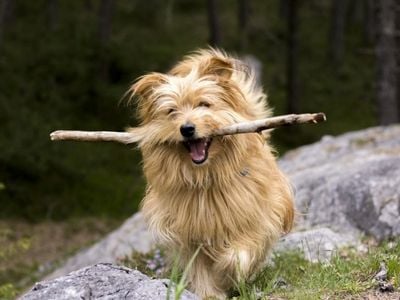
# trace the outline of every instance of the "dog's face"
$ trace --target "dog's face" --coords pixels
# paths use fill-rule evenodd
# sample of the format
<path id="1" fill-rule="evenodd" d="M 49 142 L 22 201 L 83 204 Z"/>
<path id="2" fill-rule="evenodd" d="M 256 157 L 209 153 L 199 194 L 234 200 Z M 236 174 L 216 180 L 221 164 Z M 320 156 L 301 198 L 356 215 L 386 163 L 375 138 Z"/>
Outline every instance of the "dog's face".
<path id="1" fill-rule="evenodd" d="M 232 74 L 228 62 L 213 58 L 207 65 L 192 69 L 187 69 L 183 66 L 176 68 L 168 74 L 154 73 L 144 76 L 132 86 L 133 93 L 138 96 L 138 112 L 140 120 L 150 136 L 145 142 L 153 146 L 167 148 L 196 165 L 202 165 L 217 156 L 219 152 L 223 150 L 223 145 L 235 137 L 212 138 L 212 133 L 221 127 L 251 118 L 247 108 L 248 104 L 240 90 L 230 78 Z"/>

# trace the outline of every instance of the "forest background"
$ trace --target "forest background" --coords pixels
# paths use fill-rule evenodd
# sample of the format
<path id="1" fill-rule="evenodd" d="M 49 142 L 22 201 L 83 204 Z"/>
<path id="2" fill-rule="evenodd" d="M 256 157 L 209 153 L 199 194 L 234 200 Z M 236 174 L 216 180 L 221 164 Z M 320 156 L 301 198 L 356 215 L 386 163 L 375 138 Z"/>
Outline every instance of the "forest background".
<path id="1" fill-rule="evenodd" d="M 30 284 L 24 278 L 45 263 L 71 253 L 98 238 L 137 211 L 145 186 L 140 163 L 140 153 L 132 147 L 103 143 L 50 142 L 49 133 L 55 129 L 122 130 L 129 125 L 135 125 L 135 107 L 129 107 L 120 101 L 134 79 L 150 71 L 165 71 L 184 55 L 209 45 L 222 48 L 241 57 L 251 55 L 262 63 L 262 83 L 276 114 L 324 111 L 329 121 L 315 126 L 306 125 L 276 130 L 273 134 L 273 142 L 279 153 L 319 140 L 323 135 L 337 135 L 345 132 L 382 124 L 398 123 L 400 119 L 400 5 L 394 0 L 381 1 L 365 0 L 192 0 L 149 0 L 145 1 L 87 0 L 78 1 L 60 0 L 0 0 L 0 286 L 10 290 L 9 282 L 18 282 L 20 288 Z"/>

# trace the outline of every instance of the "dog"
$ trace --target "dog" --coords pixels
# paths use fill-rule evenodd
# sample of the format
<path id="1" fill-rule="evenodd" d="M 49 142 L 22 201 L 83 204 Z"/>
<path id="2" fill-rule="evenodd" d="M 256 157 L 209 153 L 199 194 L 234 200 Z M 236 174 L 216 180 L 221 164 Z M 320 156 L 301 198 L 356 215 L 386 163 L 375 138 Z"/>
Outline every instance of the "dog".
<path id="1" fill-rule="evenodd" d="M 183 269 L 192 261 L 187 276 L 190 289 L 202 298 L 215 298 L 222 299 L 242 280 L 246 280 L 260 268 L 271 248 L 280 236 L 290 231 L 293 225 L 294 209 L 291 186 L 278 167 L 267 134 L 257 133 L 242 134 L 212 138 L 212 133 L 219 128 L 239 122 L 261 119 L 271 115 L 271 111 L 267 108 L 266 95 L 256 83 L 254 72 L 240 60 L 220 50 L 210 48 L 195 52 L 179 62 L 167 73 L 150 73 L 139 78 L 130 88 L 131 98 L 136 99 L 140 127 L 129 129 L 139 137 L 139 145 L 143 158 L 143 169 L 148 184 L 141 208 L 150 228 L 171 253 L 176 252 L 180 254 L 179 265 Z"/>

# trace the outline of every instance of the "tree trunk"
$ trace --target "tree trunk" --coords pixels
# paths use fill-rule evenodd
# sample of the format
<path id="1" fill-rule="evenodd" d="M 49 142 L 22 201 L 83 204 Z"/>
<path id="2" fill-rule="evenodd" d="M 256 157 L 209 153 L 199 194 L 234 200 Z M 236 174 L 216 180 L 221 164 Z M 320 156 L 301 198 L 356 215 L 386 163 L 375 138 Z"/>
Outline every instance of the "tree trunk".
<path id="1" fill-rule="evenodd" d="M 397 99 L 398 116 L 398 120 L 400 120 L 400 3 L 398 2 L 394 5 L 396 5 L 396 17 L 395 15 L 396 21 L 395 27 L 396 43 L 396 63 L 397 61 L 396 67 L 397 87 L 396 95 Z"/>
<path id="2" fill-rule="evenodd" d="M 396 59 L 396 34 L 395 30 L 396 24 L 396 0 L 384 0 L 376 2 L 377 14 L 377 37 L 376 50 L 377 72 L 377 95 L 378 117 L 380 125 L 385 125 L 398 122 L 399 118 L 398 114 L 399 110 L 398 105 L 398 93 L 397 89 L 398 79 L 398 73 L 396 69 L 397 62 Z"/>
<path id="3" fill-rule="evenodd" d="M 358 23 L 362 22 L 363 14 L 363 12 L 364 0 L 352 0 L 347 2 L 347 17 L 350 23 Z"/>
<path id="4" fill-rule="evenodd" d="M 221 42 L 221 37 L 219 21 L 218 9 L 217 4 L 217 0 L 207 0 L 208 23 L 209 27 L 209 44 L 214 47 L 219 46 L 220 46 Z"/>
<path id="5" fill-rule="evenodd" d="M 173 14 L 174 10 L 175 0 L 166 0 L 165 7 L 165 26 L 167 30 L 170 30 L 172 28 L 173 20 Z"/>
<path id="6" fill-rule="evenodd" d="M 330 42 L 330 57 L 336 65 L 337 64 L 341 63 L 344 53 L 344 35 L 346 16 L 347 8 L 348 4 L 347 0 L 332 0 L 331 17 Z"/>
<path id="7" fill-rule="evenodd" d="M 250 0 L 238 0 L 238 21 L 240 36 L 240 50 L 245 51 L 247 47 L 248 43 L 248 23 L 250 12 Z"/>
<path id="8" fill-rule="evenodd" d="M 0 46 L 1 48 L 3 38 L 4 30 L 5 21 L 5 17 L 6 13 L 5 14 L 7 4 L 7 0 L 2 0 L 0 8 Z"/>
<path id="9" fill-rule="evenodd" d="M 298 64 L 299 45 L 298 38 L 298 12 L 299 4 L 298 0 L 291 0 L 288 6 L 287 23 L 287 113 L 297 113 L 300 111 L 299 94 Z"/>
<path id="10" fill-rule="evenodd" d="M 112 17 L 115 3 L 114 0 L 101 0 L 99 12 L 98 35 L 99 43 L 100 47 L 99 52 L 100 50 L 100 62 L 99 60 L 100 68 L 100 75 L 104 80 L 108 80 L 109 68 L 109 58 L 106 49 L 110 39 L 112 27 Z"/>
<path id="11" fill-rule="evenodd" d="M 100 44 L 105 46 L 108 42 L 111 34 L 112 16 L 114 7 L 114 0 L 102 0 L 100 5 L 99 18 L 99 36 Z"/>
<path id="12" fill-rule="evenodd" d="M 2 45 L 5 29 L 13 20 L 14 18 L 14 4 L 15 6 L 14 0 L 0 0 L 0 46 Z"/>
<path id="13" fill-rule="evenodd" d="M 58 0 L 48 0 L 48 20 L 49 28 L 51 31 L 55 31 L 57 29 L 58 25 L 59 4 Z"/>
<path id="14" fill-rule="evenodd" d="M 89 12 L 92 12 L 94 8 L 93 9 L 93 5 L 92 0 L 86 0 L 84 1 L 84 5 L 85 9 Z"/>
<path id="15" fill-rule="evenodd" d="M 288 13 L 290 0 L 280 0 L 279 3 L 279 15 L 281 18 L 286 20 Z"/>
<path id="16" fill-rule="evenodd" d="M 374 18 L 374 0 L 364 0 L 364 36 L 366 41 L 370 44 L 372 44 L 375 40 L 376 34 Z"/>

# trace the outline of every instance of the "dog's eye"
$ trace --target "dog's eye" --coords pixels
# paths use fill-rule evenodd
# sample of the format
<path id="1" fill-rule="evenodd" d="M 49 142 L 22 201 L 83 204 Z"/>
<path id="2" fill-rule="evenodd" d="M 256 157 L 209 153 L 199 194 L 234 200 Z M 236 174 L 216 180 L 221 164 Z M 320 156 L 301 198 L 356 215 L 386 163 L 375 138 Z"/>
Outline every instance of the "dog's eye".
<path id="1" fill-rule="evenodd" d="M 207 107 L 207 108 L 211 106 L 211 104 L 207 102 L 203 101 L 201 101 L 198 106 L 201 107 Z"/>
<path id="2" fill-rule="evenodd" d="M 167 111 L 167 115 L 171 115 L 172 113 L 176 112 L 176 109 L 172 108 Z"/>

